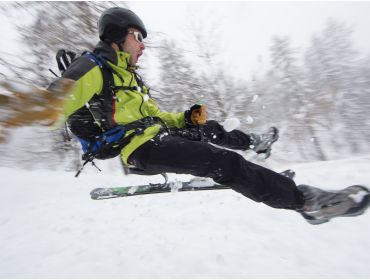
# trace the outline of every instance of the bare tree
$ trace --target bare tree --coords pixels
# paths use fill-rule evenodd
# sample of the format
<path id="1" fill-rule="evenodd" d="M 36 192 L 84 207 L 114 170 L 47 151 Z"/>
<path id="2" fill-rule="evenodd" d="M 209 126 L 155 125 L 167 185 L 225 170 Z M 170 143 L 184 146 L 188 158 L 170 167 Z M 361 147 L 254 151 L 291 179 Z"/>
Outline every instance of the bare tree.
<path id="1" fill-rule="evenodd" d="M 45 86 L 49 84 L 53 77 L 48 69 L 55 66 L 55 55 L 58 49 L 66 49 L 80 53 L 85 50 L 92 50 L 97 41 L 97 20 L 102 11 L 108 7 L 115 6 L 115 2 L 90 2 L 78 1 L 74 2 L 52 1 L 46 1 L 42 2 L 15 2 L 2 8 L 12 16 L 17 18 L 31 14 L 34 16 L 34 21 L 30 23 L 17 20 L 17 28 L 20 34 L 20 42 L 27 46 L 21 58 L 0 56 L 0 64 L 10 70 L 15 77 L 40 86 Z M 125 6 L 125 2 L 119 4 Z M 17 8 L 17 12 L 13 11 Z"/>
<path id="2" fill-rule="evenodd" d="M 284 136 L 289 139 L 289 149 L 293 150 L 296 145 L 296 150 L 300 153 L 301 157 L 307 159 L 312 158 L 313 151 L 311 146 L 313 145 L 317 155 L 322 160 L 326 159 L 319 139 L 312 123 L 314 121 L 311 115 L 310 102 L 307 96 L 307 91 L 302 68 L 298 63 L 297 51 L 290 46 L 290 41 L 288 37 L 274 37 L 272 46 L 270 47 L 272 68 L 271 75 L 275 77 L 276 82 L 274 86 L 275 91 L 273 94 L 278 96 L 275 107 L 278 112 L 282 127 L 288 129 L 284 129 Z"/>

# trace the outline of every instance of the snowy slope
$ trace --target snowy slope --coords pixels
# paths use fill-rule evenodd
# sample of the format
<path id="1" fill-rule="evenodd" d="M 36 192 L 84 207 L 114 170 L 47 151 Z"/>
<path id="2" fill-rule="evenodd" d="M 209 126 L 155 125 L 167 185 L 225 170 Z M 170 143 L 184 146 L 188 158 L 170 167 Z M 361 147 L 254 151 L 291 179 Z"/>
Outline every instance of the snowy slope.
<path id="1" fill-rule="evenodd" d="M 97 174 L 88 170 L 75 180 L 72 173 L 42 171 L 29 171 L 0 168 L 0 278 L 252 278 L 361 278 L 370 278 L 370 211 L 362 216 L 354 218 L 341 218 L 319 226 L 313 226 L 307 223 L 297 214 L 291 211 L 277 210 L 255 203 L 230 190 L 195 193 L 173 193 L 100 201 L 89 200 L 89 191 L 94 187 L 119 185 L 148 182 L 149 177 L 103 173 Z M 329 189 L 341 188 L 354 183 L 370 185 L 370 157 L 278 167 L 277 172 L 289 166 L 297 171 L 297 183 L 307 183 Z M 160 177 L 152 177 L 151 181 L 159 181 Z"/>

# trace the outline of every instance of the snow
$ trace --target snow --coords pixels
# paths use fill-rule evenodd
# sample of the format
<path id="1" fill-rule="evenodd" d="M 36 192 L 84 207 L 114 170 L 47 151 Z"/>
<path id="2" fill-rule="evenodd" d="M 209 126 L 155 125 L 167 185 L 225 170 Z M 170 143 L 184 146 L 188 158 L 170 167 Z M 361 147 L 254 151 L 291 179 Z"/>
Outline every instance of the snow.
<path id="1" fill-rule="evenodd" d="M 222 123 L 220 124 L 224 127 L 225 131 L 229 132 L 233 130 L 238 129 L 240 126 L 240 120 L 237 118 L 228 118 Z"/>
<path id="2" fill-rule="evenodd" d="M 99 201 L 90 200 L 89 193 L 94 187 L 129 185 L 163 181 L 160 176 L 147 177 L 134 175 L 124 176 L 119 173 L 111 173 L 104 169 L 102 173 L 95 172 L 93 167 L 88 166 L 78 179 L 74 178 L 74 173 L 41 170 L 27 171 L 0 167 L 0 278 L 370 278 L 369 262 L 370 258 L 370 212 L 356 218 L 339 218 L 322 225 L 314 226 L 309 224 L 293 211 L 273 209 L 245 198 L 231 190 L 224 190 L 188 193 L 168 193 Z M 353 184 L 370 184 L 369 168 L 370 156 L 336 161 L 283 166 L 276 164 L 273 169 L 278 172 L 290 167 L 297 172 L 296 182 L 309 184 L 328 189 L 338 189 Z M 171 180 L 189 179 L 190 176 L 169 174 Z"/>
<path id="3" fill-rule="evenodd" d="M 259 97 L 258 95 L 254 95 L 251 101 L 251 103 L 252 103 L 256 102 Z"/>
<path id="4" fill-rule="evenodd" d="M 254 121 L 253 116 L 252 118 L 249 114 L 246 118 L 246 123 L 248 124 L 252 124 Z"/>

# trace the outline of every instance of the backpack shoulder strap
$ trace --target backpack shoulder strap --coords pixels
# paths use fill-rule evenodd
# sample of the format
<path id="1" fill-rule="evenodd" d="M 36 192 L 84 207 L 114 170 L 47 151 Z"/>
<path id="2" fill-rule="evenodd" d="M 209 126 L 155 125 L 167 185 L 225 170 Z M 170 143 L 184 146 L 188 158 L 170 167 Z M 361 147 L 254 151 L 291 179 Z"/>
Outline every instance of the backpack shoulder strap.
<path id="1" fill-rule="evenodd" d="M 116 125 L 117 125 L 114 119 L 114 103 L 116 98 L 115 93 L 115 86 L 114 81 L 113 70 L 105 60 L 97 54 L 90 52 L 85 52 L 81 54 L 88 58 L 96 64 L 101 69 L 103 84 L 101 92 L 93 96 L 88 103 L 89 105 L 88 109 L 92 115 L 96 123 L 99 124 L 100 128 L 104 131 L 108 130 Z"/>
<path id="2" fill-rule="evenodd" d="M 98 65 L 102 72 L 103 80 L 103 88 L 102 92 L 106 92 L 109 89 L 111 93 L 111 91 L 114 86 L 113 70 L 109 65 L 103 58 L 96 54 L 91 52 L 86 51 L 81 55 L 84 55 L 94 62 Z"/>

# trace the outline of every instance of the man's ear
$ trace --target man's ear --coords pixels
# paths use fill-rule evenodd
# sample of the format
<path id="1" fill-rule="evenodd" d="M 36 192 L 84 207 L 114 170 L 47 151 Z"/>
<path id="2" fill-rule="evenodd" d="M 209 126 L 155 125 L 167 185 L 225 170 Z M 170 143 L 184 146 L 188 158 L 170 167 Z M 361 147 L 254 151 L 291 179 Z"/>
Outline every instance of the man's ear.
<path id="1" fill-rule="evenodd" d="M 115 43 L 113 42 L 109 45 L 116 51 L 120 50 L 119 46 Z"/>
<path id="2" fill-rule="evenodd" d="M 119 43 L 118 47 L 120 51 L 124 52 L 122 51 L 124 51 L 123 45 L 124 47 L 124 42 L 126 41 L 121 41 L 123 42 Z"/>

